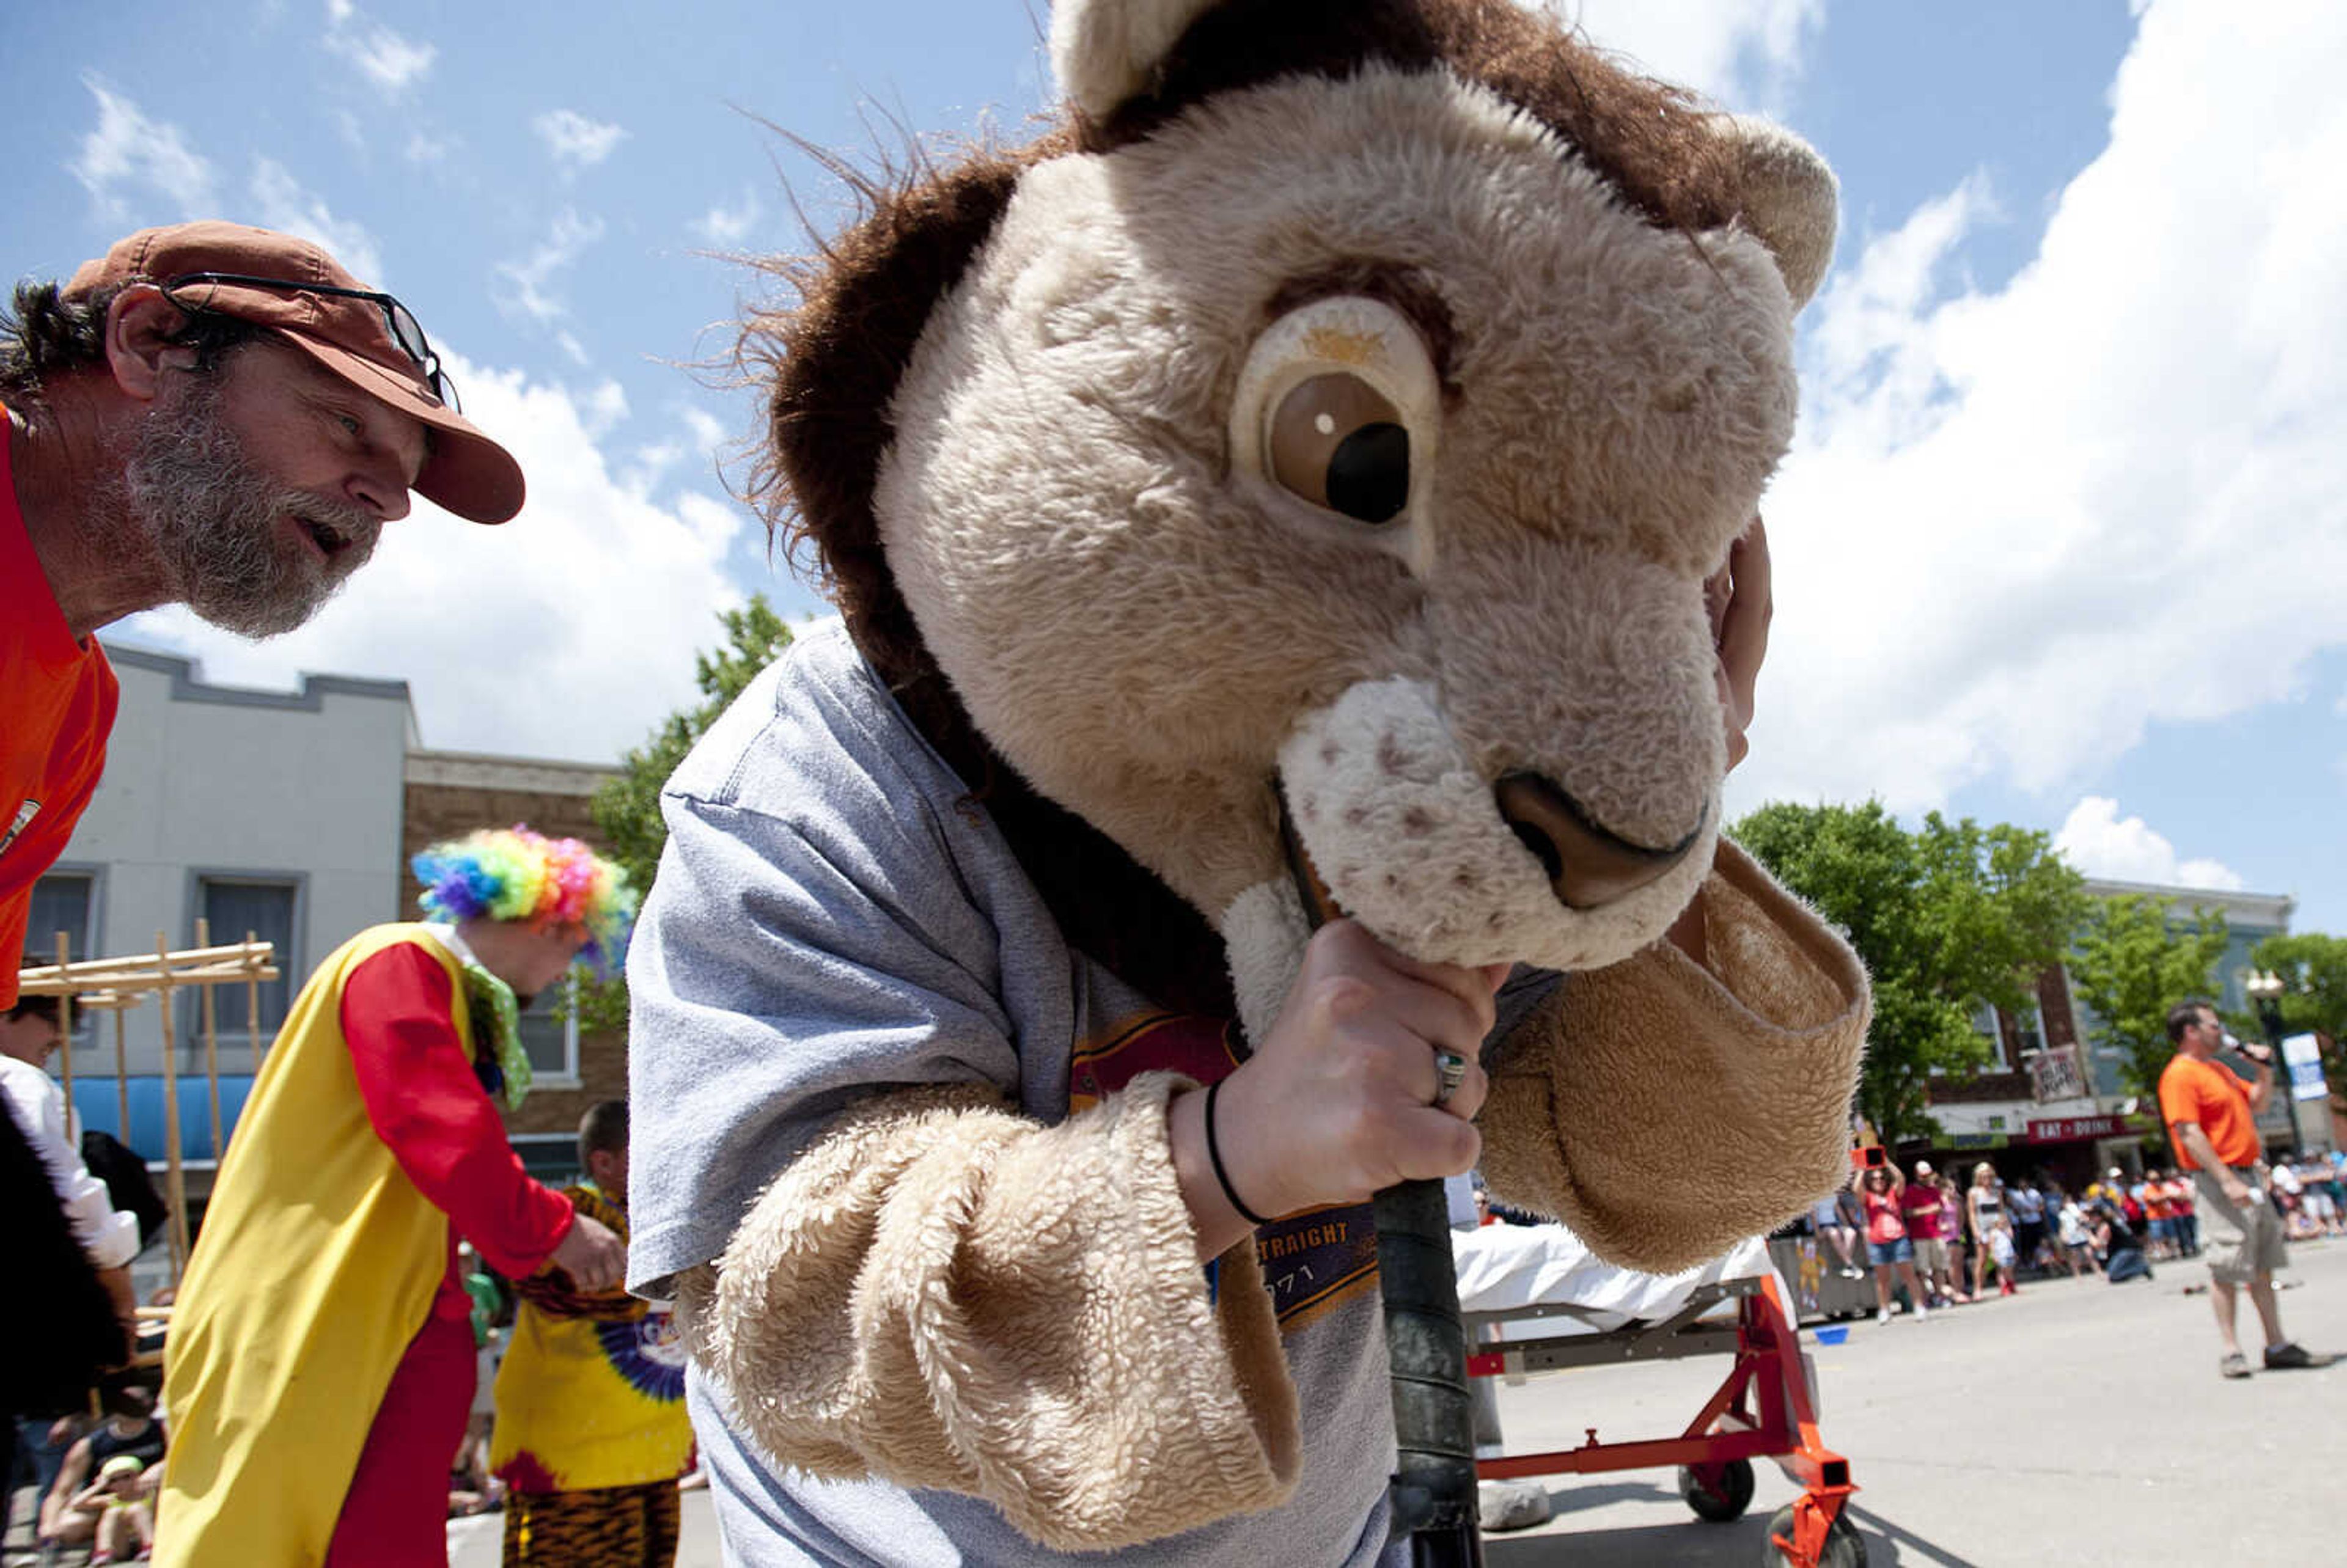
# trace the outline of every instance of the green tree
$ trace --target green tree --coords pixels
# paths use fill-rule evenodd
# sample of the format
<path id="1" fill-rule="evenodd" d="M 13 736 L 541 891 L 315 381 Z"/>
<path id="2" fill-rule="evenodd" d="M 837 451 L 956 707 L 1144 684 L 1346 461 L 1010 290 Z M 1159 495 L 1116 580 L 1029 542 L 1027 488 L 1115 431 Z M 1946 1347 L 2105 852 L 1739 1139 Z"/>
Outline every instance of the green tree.
<path id="1" fill-rule="evenodd" d="M 637 890 L 649 893 L 667 835 L 659 796 L 671 774 L 701 736 L 750 682 L 790 644 L 793 634 L 762 595 L 755 595 L 743 607 L 720 612 L 725 640 L 718 649 L 697 655 L 695 680 L 702 700 L 667 717 L 644 744 L 627 753 L 619 774 L 598 789 L 590 808 L 607 846 L 605 853 L 625 869 Z M 580 1023 L 590 1030 L 625 1027 L 628 997 L 623 977 L 607 981 L 585 980 L 580 989 Z"/>
<path id="2" fill-rule="evenodd" d="M 2165 1027 L 2169 1009 L 2188 997 L 2216 998 L 2216 969 L 2228 947 L 2228 927 L 2220 911 L 2197 908 L 2188 926 L 2172 914 L 2173 899 L 2129 895 L 2096 900 L 2083 924 L 2067 963 L 2075 996 L 2100 1020 L 2093 1038 L 2120 1051 L 2128 1085 L 2139 1094 L 2156 1094 L 2159 1076 L 2175 1051 Z"/>
<path id="3" fill-rule="evenodd" d="M 1860 806 L 1771 804 L 1734 824 L 1730 834 L 1782 880 L 1847 933 L 1872 975 L 1874 1010 L 1858 1096 L 1859 1110 L 1888 1143 L 1934 1130 L 1927 1107 L 1934 1071 L 1964 1076 L 1986 1064 L 1990 1050 L 1972 1021 L 1983 1003 L 2014 1012 L 2026 1007 L 2037 974 L 2060 958 L 2087 902 L 2080 876 L 2053 853 L 2047 835 L 2006 825 L 1983 825 L 1967 817 L 1952 823 L 1934 812 L 1911 833 L 1876 801 Z"/>
<path id="4" fill-rule="evenodd" d="M 2321 933 L 2302 933 L 2268 938 L 2257 946 L 2251 958 L 2257 968 L 2278 974 L 2287 986 L 2279 1004 L 2286 1032 L 2318 1031 L 2336 1039 L 2347 1035 L 2347 939 Z"/>
<path id="5" fill-rule="evenodd" d="M 2279 1001 L 2285 1033 L 2316 1032 L 2324 1040 L 2323 1068 L 2333 1108 L 2347 1113 L 2347 1052 L 2340 1043 L 2347 1034 L 2347 938 L 2311 932 L 2268 938 L 2254 949 L 2253 961 L 2259 968 L 2272 971 L 2283 979 L 2287 988 Z"/>

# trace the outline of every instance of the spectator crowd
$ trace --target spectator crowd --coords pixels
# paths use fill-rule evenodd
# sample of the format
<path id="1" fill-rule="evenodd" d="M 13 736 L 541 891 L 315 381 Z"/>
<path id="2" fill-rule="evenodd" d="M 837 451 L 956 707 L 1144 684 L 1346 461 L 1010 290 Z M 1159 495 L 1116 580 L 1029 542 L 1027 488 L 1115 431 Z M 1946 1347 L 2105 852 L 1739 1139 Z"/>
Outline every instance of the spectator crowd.
<path id="1" fill-rule="evenodd" d="M 1879 1321 L 1888 1322 L 1903 1309 L 1919 1317 L 1992 1295 L 2014 1296 L 2027 1280 L 2102 1275 L 2114 1284 L 2151 1277 L 2152 1264 L 2198 1258 L 2202 1252 L 2194 1184 L 2188 1173 L 2171 1165 L 2116 1166 L 2071 1190 L 2049 1173 L 2004 1175 L 1988 1160 L 1976 1161 L 1960 1181 L 1942 1174 L 1928 1158 L 1902 1165 L 1887 1159 L 1855 1164 L 1848 1186 L 1820 1200 L 1779 1235 L 1814 1236 L 1821 1266 L 1851 1280 L 1872 1279 Z M 2270 1162 L 2268 1198 L 2288 1240 L 2301 1242 L 2347 1235 L 2347 1151 L 2318 1155 L 2277 1154 Z"/>

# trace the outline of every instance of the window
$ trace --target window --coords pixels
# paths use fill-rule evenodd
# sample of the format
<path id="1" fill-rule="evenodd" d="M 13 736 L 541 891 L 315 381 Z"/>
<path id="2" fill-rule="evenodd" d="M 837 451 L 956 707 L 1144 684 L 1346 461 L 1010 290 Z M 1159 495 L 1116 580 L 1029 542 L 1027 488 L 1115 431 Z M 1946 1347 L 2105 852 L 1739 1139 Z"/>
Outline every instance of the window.
<path id="1" fill-rule="evenodd" d="M 583 1178 L 584 1173 L 579 1169 L 576 1136 L 567 1133 L 538 1134 L 522 1133 L 510 1136 L 509 1143 L 522 1160 L 526 1172 L 534 1178 L 550 1185 L 560 1185 Z"/>
<path id="2" fill-rule="evenodd" d="M 575 975 L 567 976 L 562 984 L 540 993 L 519 1018 L 520 1040 L 536 1079 L 576 1081 L 579 1075 L 579 1031 L 577 1017 L 577 982 Z"/>
<path id="3" fill-rule="evenodd" d="M 38 878 L 32 891 L 23 961 L 28 964 L 53 964 L 56 960 L 56 934 L 62 930 L 68 939 L 70 960 L 78 961 L 96 957 L 96 876 L 92 872 L 52 872 Z M 74 1010 L 73 1030 L 77 1048 L 93 1038 L 94 1015 L 86 1009 Z"/>
<path id="4" fill-rule="evenodd" d="M 37 964 L 55 963 L 56 934 L 63 931 L 69 940 L 71 960 L 79 961 L 97 956 L 94 951 L 95 874 L 88 873 L 52 873 L 41 876 L 34 886 L 26 932 L 26 961 Z"/>
<path id="5" fill-rule="evenodd" d="M 2025 1012 L 2014 1018 L 2021 1056 L 2024 1061 L 2029 1053 L 2045 1050 L 2045 1025 L 2042 1003 L 2033 997 Z"/>
<path id="6" fill-rule="evenodd" d="M 292 880 L 208 876 L 200 877 L 196 910 L 208 923 L 210 938 L 217 945 L 244 940 L 247 933 L 273 945 L 278 979 L 259 983 L 259 1026 L 264 1039 L 282 1024 L 301 968 L 295 940 L 298 883 Z M 243 1040 L 251 1029 L 250 986 L 238 984 L 214 987 L 217 1030 L 223 1041 Z"/>
<path id="7" fill-rule="evenodd" d="M 1973 1030 L 1984 1038 L 1988 1054 L 1988 1063 L 1983 1071 L 1993 1072 L 2006 1071 L 2011 1065 L 2007 1059 L 2004 1039 L 1997 1009 L 1983 1001 L 1976 1009 L 1973 1019 Z"/>

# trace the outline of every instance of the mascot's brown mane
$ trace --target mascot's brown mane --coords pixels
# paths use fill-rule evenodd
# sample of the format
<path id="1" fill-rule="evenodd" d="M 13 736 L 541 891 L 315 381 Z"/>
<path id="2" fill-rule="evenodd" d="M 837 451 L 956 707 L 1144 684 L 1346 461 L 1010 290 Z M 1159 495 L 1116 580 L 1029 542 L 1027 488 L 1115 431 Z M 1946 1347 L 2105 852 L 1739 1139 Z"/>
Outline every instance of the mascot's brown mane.
<path id="1" fill-rule="evenodd" d="M 867 212 L 810 256 L 764 261 L 797 302 L 753 313 L 738 348 L 742 364 L 771 385 L 769 446 L 748 475 L 748 492 L 785 555 L 828 589 L 856 644 L 921 731 L 982 799 L 1063 926 L 1085 950 L 1171 1008 L 1229 1017 L 1233 1005 L 1219 938 L 1204 917 L 1097 829 L 1035 793 L 979 735 L 928 651 L 882 551 L 873 491 L 893 434 L 887 412 L 930 314 L 979 251 L 1029 168 L 1071 152 L 1105 151 L 1143 138 L 1184 109 L 1211 97 L 1296 74 L 1344 78 L 1369 64 L 1452 74 L 1481 85 L 1555 130 L 1638 212 L 1659 228 L 1692 231 L 1719 226 L 1737 215 L 1736 172 L 1691 95 L 1638 76 L 1512 0 L 1228 0 L 1192 25 L 1148 90 L 1097 121 L 1074 113 L 1036 142 L 1010 150 L 981 146 L 946 169 L 918 158 L 901 179 L 868 179 L 834 162 Z"/>

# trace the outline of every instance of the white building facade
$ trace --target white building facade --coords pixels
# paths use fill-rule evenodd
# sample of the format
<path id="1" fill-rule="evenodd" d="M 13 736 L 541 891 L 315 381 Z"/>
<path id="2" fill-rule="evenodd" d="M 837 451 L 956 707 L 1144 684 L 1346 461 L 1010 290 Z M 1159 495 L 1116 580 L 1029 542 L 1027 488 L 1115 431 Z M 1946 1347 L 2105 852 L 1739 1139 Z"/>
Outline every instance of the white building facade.
<path id="1" fill-rule="evenodd" d="M 26 944 L 34 961 L 52 959 L 56 931 L 66 931 L 74 958 L 142 953 L 195 946 L 200 920 L 215 942 L 241 940 L 250 932 L 275 944 L 281 978 L 261 987 L 258 1023 L 264 1046 L 308 971 L 354 932 L 400 916 L 404 759 L 416 738 L 406 683 L 307 675 L 295 692 L 251 691 L 207 684 L 190 660 L 109 646 L 122 692 L 103 778 L 63 856 L 37 886 Z M 92 1015 L 75 1029 L 74 1071 L 104 1097 L 76 1093 L 87 1124 L 111 1131 L 118 1030 L 113 1016 Z M 214 991 L 220 1073 L 233 1080 L 251 1072 L 251 1024 L 246 988 L 224 985 Z M 161 1071 L 162 1024 L 152 1001 L 122 1014 L 120 1047 L 134 1082 Z M 197 997 L 174 999 L 179 1071 L 202 1071 Z M 161 1115 L 159 1091 L 149 1079 L 133 1111 L 131 1143 L 153 1143 L 140 1123 Z M 207 1117 L 188 1123 L 191 1145 L 204 1141 Z"/>

